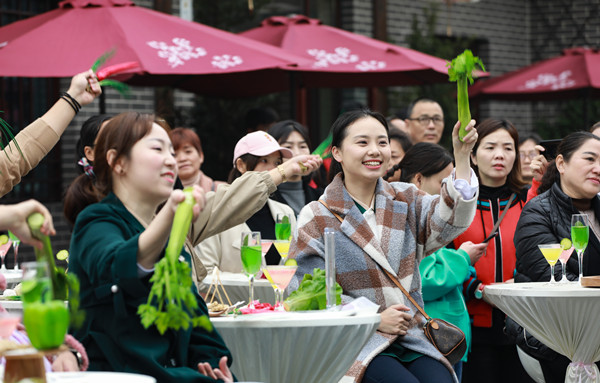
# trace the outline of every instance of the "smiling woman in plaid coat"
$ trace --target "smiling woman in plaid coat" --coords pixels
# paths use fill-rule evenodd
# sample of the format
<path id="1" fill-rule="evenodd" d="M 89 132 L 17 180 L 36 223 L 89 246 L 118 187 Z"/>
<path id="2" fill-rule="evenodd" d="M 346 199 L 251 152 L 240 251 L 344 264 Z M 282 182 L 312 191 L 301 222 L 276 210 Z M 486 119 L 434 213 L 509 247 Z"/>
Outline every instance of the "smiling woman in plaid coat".
<path id="1" fill-rule="evenodd" d="M 394 275 L 417 302 L 422 306 L 421 285 L 418 266 L 421 259 L 448 243 L 469 226 L 474 216 L 478 182 L 469 167 L 469 153 L 477 138 L 473 120 L 467 129 L 468 134 L 462 143 L 458 138 L 458 123 L 454 128 L 452 136 L 457 169 L 443 183 L 440 196 L 429 196 L 412 185 L 401 183 L 387 183 L 381 178 L 388 168 L 390 157 L 387 123 L 381 114 L 365 110 L 345 112 L 333 125 L 332 153 L 334 157 L 332 172 L 339 171 L 320 199 L 327 204 L 315 201 L 306 206 L 299 215 L 297 236 L 292 244 L 290 256 L 297 259 L 299 267 L 290 289 L 295 289 L 305 273 L 311 273 L 314 267 L 324 268 L 324 228 L 329 227 L 335 228 L 336 279 L 343 289 L 343 302 L 363 296 L 380 305 L 381 321 L 376 333 L 370 338 L 341 382 L 451 382 L 456 380 L 450 364 L 426 339 L 422 330 L 424 319 L 382 269 Z M 341 222 L 332 213 L 340 216 Z"/>

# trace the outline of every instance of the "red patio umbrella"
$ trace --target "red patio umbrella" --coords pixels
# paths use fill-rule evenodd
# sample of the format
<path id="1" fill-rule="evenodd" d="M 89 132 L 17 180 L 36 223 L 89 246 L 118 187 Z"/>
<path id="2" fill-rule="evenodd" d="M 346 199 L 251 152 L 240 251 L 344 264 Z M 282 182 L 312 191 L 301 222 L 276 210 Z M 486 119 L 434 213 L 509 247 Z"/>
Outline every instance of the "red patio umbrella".
<path id="1" fill-rule="evenodd" d="M 513 100 L 554 100 L 580 97 L 585 98 L 593 96 L 600 96 L 600 52 L 596 49 L 577 47 L 563 50 L 562 55 L 538 62 L 515 71 L 484 81 L 479 82 L 470 88 L 470 96 L 474 97 Z"/>
<path id="2" fill-rule="evenodd" d="M 198 93 L 229 96 L 243 96 L 261 94 L 284 90 L 289 87 L 288 75 L 283 69 L 301 62 L 300 58 L 268 45 L 227 32 L 138 6 L 129 0 L 67 0 L 59 3 L 59 8 L 0 28 L 0 76 L 29 77 L 69 77 L 90 67 L 101 54 L 115 47 L 117 52 L 107 65 L 129 61 L 138 61 L 141 67 L 129 74 L 127 82 L 136 85 L 171 86 Z"/>
<path id="3" fill-rule="evenodd" d="M 291 70 L 301 71 L 301 86 L 312 87 L 365 87 L 403 85 L 416 85 L 448 81 L 447 69 L 445 60 L 410 49 L 398 46 L 322 24 L 320 20 L 299 15 L 294 17 L 275 16 L 264 20 L 260 27 L 239 33 L 243 36 L 279 47 L 286 51 L 310 59 L 309 63 L 299 65 Z"/>

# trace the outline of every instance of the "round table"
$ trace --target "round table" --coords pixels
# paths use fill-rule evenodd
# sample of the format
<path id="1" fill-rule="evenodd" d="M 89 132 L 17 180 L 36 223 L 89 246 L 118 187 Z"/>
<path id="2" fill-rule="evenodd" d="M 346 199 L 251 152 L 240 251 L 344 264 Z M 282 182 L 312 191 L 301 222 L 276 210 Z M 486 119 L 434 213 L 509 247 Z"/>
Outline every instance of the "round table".
<path id="1" fill-rule="evenodd" d="M 138 374 L 111 372 L 47 372 L 46 377 L 47 383 L 103 383 L 107 382 L 116 383 L 156 383 L 156 379 L 150 376 Z"/>
<path id="2" fill-rule="evenodd" d="M 359 313 L 353 316 L 351 312 L 319 312 L 273 313 L 212 318 L 211 321 L 218 330 L 233 355 L 232 370 L 239 380 L 256 381 L 270 383 L 280 382 L 293 383 L 320 382 L 337 383 L 353 363 L 363 346 L 375 331 L 380 321 L 380 315 L 375 313 Z"/>
<path id="3" fill-rule="evenodd" d="M 222 284 L 232 304 L 241 301 L 248 303 L 249 297 L 249 283 L 248 278 L 244 274 L 228 273 L 221 273 L 220 278 Z M 268 280 L 257 278 L 254 283 L 254 299 L 264 303 L 275 304 L 275 297 L 274 290 Z M 205 288 L 205 292 L 211 284 L 213 280 L 213 275 L 208 275 L 203 281 Z M 226 298 L 222 296 L 223 302 L 220 303 L 227 303 Z M 206 301 L 210 302 L 210 297 L 206 297 Z M 285 293 L 284 298 L 288 296 Z M 217 300 L 220 300 L 217 295 Z M 212 291 L 210 295 L 212 296 Z"/>
<path id="4" fill-rule="evenodd" d="M 22 314 L 23 310 L 23 305 L 22 301 L 20 301 L 0 300 L 0 306 L 1 306 L 9 312 L 13 312 Z"/>
<path id="5" fill-rule="evenodd" d="M 486 286 L 484 290 L 484 299 L 489 303 L 496 306 L 522 326 L 539 340 L 555 351 L 566 356 L 572 361 L 567 370 L 565 382 L 591 382 L 600 383 L 600 373 L 594 362 L 600 361 L 600 327 L 597 322 L 600 315 L 600 290 L 582 287 L 577 283 L 559 284 L 552 285 L 547 282 L 537 282 L 533 283 L 503 283 Z"/>

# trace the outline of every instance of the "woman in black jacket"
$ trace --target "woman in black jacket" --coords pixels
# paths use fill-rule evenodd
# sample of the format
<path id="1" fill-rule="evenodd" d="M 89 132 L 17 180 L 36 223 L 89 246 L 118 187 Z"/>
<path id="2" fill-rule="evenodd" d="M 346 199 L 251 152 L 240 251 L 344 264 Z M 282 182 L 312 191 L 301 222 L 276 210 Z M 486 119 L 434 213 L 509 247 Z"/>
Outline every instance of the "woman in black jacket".
<path id="1" fill-rule="evenodd" d="M 538 196 L 525 205 L 518 223 L 514 238 L 517 259 L 515 282 L 550 281 L 550 267 L 536 245 L 547 243 L 559 243 L 564 238 L 570 238 L 571 214 L 587 214 L 589 218 L 590 233 L 588 245 L 583 256 L 583 275 L 600 275 L 600 199 L 597 195 L 600 191 L 600 138 L 588 132 L 575 132 L 564 138 L 558 148 L 556 160 L 550 163 L 538 191 Z M 532 345 L 530 341 L 520 342 L 524 336 L 515 334 L 518 326 L 507 326 L 509 331 L 513 333 L 522 349 L 540 361 L 546 383 L 555 382 L 564 382 L 569 359 L 550 350 L 542 344 Z M 565 265 L 568 280 L 577 280 L 579 269 L 577 256 L 572 256 Z M 555 268 L 556 278 L 561 276 L 561 267 Z"/>

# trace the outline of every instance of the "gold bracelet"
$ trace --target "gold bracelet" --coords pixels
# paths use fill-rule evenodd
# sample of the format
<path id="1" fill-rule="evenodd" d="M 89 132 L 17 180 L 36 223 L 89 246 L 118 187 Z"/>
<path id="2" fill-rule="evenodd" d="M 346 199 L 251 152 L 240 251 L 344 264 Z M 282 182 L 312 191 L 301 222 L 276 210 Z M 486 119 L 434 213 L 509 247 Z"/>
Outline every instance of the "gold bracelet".
<path id="1" fill-rule="evenodd" d="M 286 182 L 287 180 L 284 168 L 283 169 L 283 164 L 282 166 L 281 164 L 277 166 L 277 168 L 282 178 L 282 183 Z"/>

